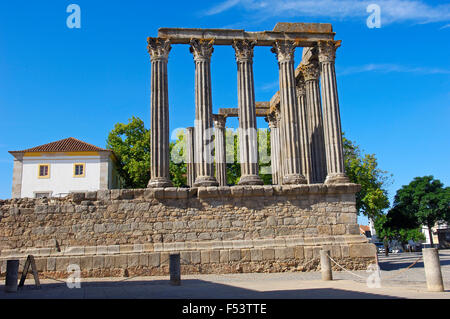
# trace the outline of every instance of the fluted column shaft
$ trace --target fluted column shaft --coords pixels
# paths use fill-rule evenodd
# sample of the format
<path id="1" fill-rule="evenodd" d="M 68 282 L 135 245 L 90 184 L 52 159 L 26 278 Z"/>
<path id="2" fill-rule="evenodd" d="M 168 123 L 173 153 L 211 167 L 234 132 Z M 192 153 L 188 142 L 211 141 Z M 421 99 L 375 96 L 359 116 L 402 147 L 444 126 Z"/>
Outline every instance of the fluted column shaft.
<path id="1" fill-rule="evenodd" d="M 195 165 L 194 156 L 195 152 L 194 147 L 194 127 L 187 127 L 186 130 L 186 136 L 185 134 L 186 142 L 185 146 L 186 148 L 186 154 L 187 176 L 187 183 L 189 187 L 193 187 L 195 180 Z"/>
<path id="2" fill-rule="evenodd" d="M 213 115 L 214 124 L 215 132 L 215 156 L 216 174 L 216 178 L 219 186 L 227 186 L 226 160 L 226 153 L 225 130 L 226 118 L 222 115 Z"/>
<path id="3" fill-rule="evenodd" d="M 240 155 L 241 175 L 238 185 L 259 185 L 264 184 L 259 175 L 257 139 L 256 108 L 253 69 L 253 49 L 256 42 L 252 41 L 240 40 L 233 43 L 237 65 L 238 75 L 238 95 L 239 117 L 239 135 Z"/>
<path id="4" fill-rule="evenodd" d="M 277 41 L 272 48 L 272 52 L 276 53 L 279 66 L 280 106 L 281 117 L 282 147 L 282 151 L 285 152 L 283 167 L 283 175 L 282 184 L 303 184 L 307 182 L 305 177 L 301 173 L 302 171 L 300 157 L 299 137 L 298 116 L 298 103 L 296 95 L 296 85 L 294 69 L 294 59 L 295 43 L 291 41 Z"/>
<path id="5" fill-rule="evenodd" d="M 308 137 L 309 149 L 311 157 L 310 178 L 310 183 L 323 183 L 326 177 L 327 171 L 326 155 L 325 148 L 323 124 L 322 109 L 320 93 L 319 80 L 320 68 L 316 60 L 303 66 L 302 69 L 305 81 L 307 112 L 308 118 Z"/>
<path id="6" fill-rule="evenodd" d="M 268 121 L 270 130 L 270 135 L 271 157 L 272 185 L 279 185 L 281 177 L 280 158 L 281 157 L 280 150 L 280 136 L 278 121 L 275 114 L 269 114 L 266 119 Z"/>
<path id="7" fill-rule="evenodd" d="M 307 180 L 310 184 L 311 155 L 310 157 L 309 142 L 308 134 L 307 115 L 306 97 L 305 84 L 303 79 L 297 83 L 297 90 L 298 106 L 299 106 L 298 110 L 299 120 L 298 118 L 299 128 L 300 150 L 300 155 L 302 174 Z"/>
<path id="8" fill-rule="evenodd" d="M 214 160 L 212 154 L 212 139 L 213 133 L 212 110 L 211 77 L 210 61 L 213 50 L 213 41 L 193 39 L 191 42 L 190 51 L 194 54 L 195 68 L 195 101 L 196 105 L 195 116 L 195 141 L 194 146 L 195 150 L 196 178 L 194 186 L 217 186 L 218 184 L 214 176 Z"/>
<path id="9" fill-rule="evenodd" d="M 169 175 L 169 113 L 168 90 L 167 67 L 169 53 L 171 49 L 170 41 L 157 38 L 148 38 L 148 48 L 151 58 L 151 151 L 151 177 L 147 187 L 168 187 L 172 185 Z"/>
<path id="10" fill-rule="evenodd" d="M 327 163 L 327 176 L 325 182 L 329 184 L 336 183 L 344 183 L 350 181 L 345 174 L 345 166 L 343 150 L 341 125 L 335 68 L 335 53 L 341 42 L 329 41 L 320 41 L 318 46 L 319 48 L 319 60 L 321 68 L 321 81 L 324 125 L 324 130 L 325 144 Z"/>

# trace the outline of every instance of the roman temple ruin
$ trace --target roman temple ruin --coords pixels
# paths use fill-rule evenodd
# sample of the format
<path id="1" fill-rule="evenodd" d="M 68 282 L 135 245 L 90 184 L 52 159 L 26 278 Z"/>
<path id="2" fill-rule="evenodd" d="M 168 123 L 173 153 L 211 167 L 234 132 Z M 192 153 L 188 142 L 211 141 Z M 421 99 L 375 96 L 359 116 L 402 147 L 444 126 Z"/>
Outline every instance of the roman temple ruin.
<path id="1" fill-rule="evenodd" d="M 82 276 L 118 276 L 124 273 L 147 275 L 168 274 L 168 254 L 176 252 L 181 253 L 182 273 L 216 273 L 318 270 L 321 249 L 329 250 L 332 258 L 349 269 L 364 269 L 375 260 L 375 248 L 358 230 L 355 194 L 361 189 L 359 185 L 351 183 L 345 173 L 339 104 L 335 66 L 336 51 L 340 45 L 330 24 L 302 23 L 278 23 L 272 31 L 248 32 L 241 30 L 160 28 L 157 37 L 147 38 L 151 64 L 151 178 L 146 189 L 120 189 L 73 193 L 66 197 L 37 199 L 17 198 L 0 202 L 0 273 L 4 274 L 7 259 L 16 258 L 25 259 L 28 254 L 34 254 L 38 270 L 54 276 L 65 276 L 69 264 L 80 265 Z M 173 187 L 169 174 L 169 117 L 168 70 L 169 54 L 173 45 L 187 45 L 195 63 L 195 122 L 186 131 L 187 188 Z M 211 59 L 215 46 L 228 45 L 234 47 L 237 70 L 238 108 L 221 108 L 217 115 L 212 112 Z M 274 61 L 279 67 L 279 89 L 269 101 L 256 102 L 253 72 L 253 53 L 255 45 L 266 47 L 274 53 Z M 228 117 L 238 117 L 241 175 L 238 185 L 228 186 L 226 178 L 225 124 Z M 270 132 L 272 177 L 273 185 L 264 185 L 259 175 L 256 122 L 258 116 L 264 117 L 269 124 Z M 294 51 L 302 48 L 302 62 L 295 68 Z"/>

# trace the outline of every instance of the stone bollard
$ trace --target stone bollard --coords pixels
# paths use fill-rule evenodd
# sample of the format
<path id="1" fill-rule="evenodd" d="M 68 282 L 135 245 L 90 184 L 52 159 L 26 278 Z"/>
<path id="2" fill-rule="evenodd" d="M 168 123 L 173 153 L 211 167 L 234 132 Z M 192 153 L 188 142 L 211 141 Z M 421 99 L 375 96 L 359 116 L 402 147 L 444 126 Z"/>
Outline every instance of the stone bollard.
<path id="1" fill-rule="evenodd" d="M 424 265 L 428 291 L 437 292 L 443 292 L 444 288 L 441 270 L 439 256 L 437 248 L 424 248 L 423 253 Z"/>
<path id="2" fill-rule="evenodd" d="M 327 281 L 333 280 L 332 279 L 332 274 L 331 261 L 329 257 L 329 253 L 331 253 L 327 250 L 321 250 L 320 253 L 321 270 L 322 276 L 322 280 Z"/>
<path id="3" fill-rule="evenodd" d="M 180 258 L 180 254 L 170 254 L 169 259 L 170 284 L 172 285 L 179 286 L 181 283 L 181 271 Z"/>
<path id="4" fill-rule="evenodd" d="M 17 292 L 18 284 L 18 282 L 19 260 L 7 260 L 6 276 L 5 285 L 5 292 Z"/>

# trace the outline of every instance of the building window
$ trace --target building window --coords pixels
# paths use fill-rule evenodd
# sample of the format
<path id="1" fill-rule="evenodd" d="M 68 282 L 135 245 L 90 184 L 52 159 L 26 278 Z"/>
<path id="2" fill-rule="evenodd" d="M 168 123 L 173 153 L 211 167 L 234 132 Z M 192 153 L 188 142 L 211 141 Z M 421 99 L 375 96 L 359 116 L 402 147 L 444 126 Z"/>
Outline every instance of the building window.
<path id="1" fill-rule="evenodd" d="M 75 164 L 74 165 L 74 177 L 84 177 L 85 175 L 85 164 L 77 163 Z"/>
<path id="2" fill-rule="evenodd" d="M 50 172 L 49 165 L 47 164 L 42 164 L 38 166 L 38 177 L 41 178 L 49 178 L 50 176 Z"/>

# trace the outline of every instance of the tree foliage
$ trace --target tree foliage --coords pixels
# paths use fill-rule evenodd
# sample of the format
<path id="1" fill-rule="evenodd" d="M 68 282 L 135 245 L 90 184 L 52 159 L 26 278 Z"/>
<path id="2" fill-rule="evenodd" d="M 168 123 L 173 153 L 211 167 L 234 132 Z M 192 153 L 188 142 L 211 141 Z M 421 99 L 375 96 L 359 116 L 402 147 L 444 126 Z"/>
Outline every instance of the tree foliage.
<path id="1" fill-rule="evenodd" d="M 109 134 L 107 140 L 107 148 L 113 151 L 118 160 L 117 170 L 124 182 L 124 188 L 146 188 L 150 177 L 150 131 L 145 128 L 142 120 L 133 116 L 127 124 L 119 123 L 115 124 L 114 128 Z"/>
<path id="2" fill-rule="evenodd" d="M 389 202 L 386 187 L 391 181 L 392 176 L 378 167 L 378 162 L 374 154 L 363 154 L 358 145 L 343 136 L 343 144 L 346 173 L 352 183 L 356 183 L 361 185 L 361 191 L 356 194 L 356 207 L 358 212 L 372 219 L 382 214 L 383 210 L 389 207 Z"/>
<path id="3" fill-rule="evenodd" d="M 450 187 L 444 187 L 443 183 L 432 176 L 415 177 L 414 180 L 407 185 L 402 186 L 402 188 L 398 190 L 394 199 L 394 205 L 391 211 L 399 213 L 407 217 L 407 219 L 418 225 L 427 225 L 430 236 L 431 244 L 433 244 L 431 232 L 431 228 L 435 226 L 435 224 L 450 223 Z M 401 225 L 401 220 L 394 225 Z"/>

